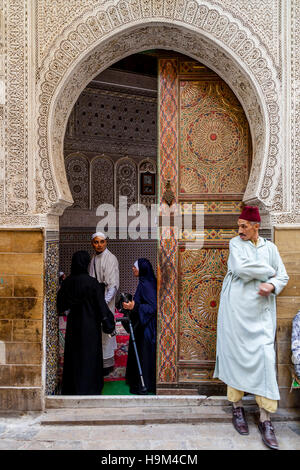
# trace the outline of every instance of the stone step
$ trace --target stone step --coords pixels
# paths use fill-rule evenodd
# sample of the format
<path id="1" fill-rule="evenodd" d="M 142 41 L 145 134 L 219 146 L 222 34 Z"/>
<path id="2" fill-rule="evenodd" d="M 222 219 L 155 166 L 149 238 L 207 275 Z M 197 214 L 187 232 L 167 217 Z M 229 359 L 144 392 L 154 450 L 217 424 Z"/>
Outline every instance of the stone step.
<path id="1" fill-rule="evenodd" d="M 232 418 L 231 405 L 222 406 L 209 404 L 209 406 L 204 405 L 192 406 L 181 406 L 151 407 L 142 405 L 138 406 L 126 407 L 121 406 L 110 408 L 80 408 L 48 409 L 41 415 L 41 425 L 80 425 L 93 426 L 116 425 L 134 425 L 157 424 L 184 423 L 202 423 L 231 422 Z M 295 409 L 290 408 L 286 409 L 280 407 L 272 417 L 272 422 L 300 421 L 300 412 L 299 408 Z M 250 403 L 245 403 L 245 409 L 248 421 L 253 422 L 258 419 L 257 406 Z"/>
<path id="2" fill-rule="evenodd" d="M 41 421 L 41 425 L 86 425 L 91 426 L 102 425 L 134 425 L 157 424 L 180 423 L 222 422 L 226 422 L 231 421 L 231 407 L 209 406 L 182 406 L 150 407 L 139 406 L 135 407 L 94 408 L 77 408 L 60 410 L 51 409 L 44 411 Z"/>
<path id="3" fill-rule="evenodd" d="M 231 406 L 225 396 L 218 396 L 172 395 L 140 396 L 136 395 L 128 396 L 50 396 L 46 398 L 46 408 L 41 417 L 41 424 L 46 425 L 109 425 L 187 423 L 220 422 L 229 422 L 232 418 Z M 271 421 L 281 421 L 300 420 L 300 409 L 285 409 L 279 408 Z M 248 395 L 243 398 L 243 403 L 249 420 L 256 419 L 257 407 L 255 399 L 252 395 Z"/>
<path id="4" fill-rule="evenodd" d="M 227 406 L 228 404 L 227 398 L 223 396 L 215 396 L 185 395 L 167 395 L 145 396 L 138 395 L 126 396 L 108 396 L 110 395 L 103 396 L 99 395 L 95 396 L 50 396 L 46 397 L 45 406 L 46 409 L 88 408 L 92 408 L 137 407 L 141 406 L 146 407 L 167 407 L 208 406 Z M 245 404 L 251 404 L 256 402 L 252 396 L 248 396 L 244 398 Z"/>

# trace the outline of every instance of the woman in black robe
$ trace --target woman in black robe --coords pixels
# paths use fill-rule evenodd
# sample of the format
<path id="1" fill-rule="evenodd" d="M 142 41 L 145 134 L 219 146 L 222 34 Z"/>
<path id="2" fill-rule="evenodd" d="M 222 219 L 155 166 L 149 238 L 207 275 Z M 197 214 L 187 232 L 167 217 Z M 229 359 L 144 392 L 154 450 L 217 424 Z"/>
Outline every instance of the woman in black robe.
<path id="1" fill-rule="evenodd" d="M 85 251 L 79 251 L 73 254 L 71 268 L 71 275 L 64 280 L 57 295 L 57 307 L 59 314 L 63 314 L 67 309 L 69 311 L 66 330 L 62 390 L 62 395 L 96 395 L 101 394 L 104 382 L 103 377 L 103 365 L 101 331 L 101 326 L 105 333 L 110 334 L 115 330 L 114 316 L 109 309 L 104 299 L 103 286 L 94 278 L 88 274 L 88 266 L 90 262 L 90 255 Z"/>
<path id="2" fill-rule="evenodd" d="M 133 271 L 134 275 L 139 277 L 139 282 L 132 302 L 123 303 L 123 308 L 131 311 L 129 313 L 133 328 L 145 386 L 148 393 L 154 394 L 156 390 L 156 328 L 157 306 L 157 283 L 150 260 L 140 257 L 133 267 Z M 142 387 L 136 358 L 132 341 L 130 337 L 128 352 L 128 357 L 126 371 L 126 381 L 130 387 L 130 392 L 134 394 L 145 394 Z"/>

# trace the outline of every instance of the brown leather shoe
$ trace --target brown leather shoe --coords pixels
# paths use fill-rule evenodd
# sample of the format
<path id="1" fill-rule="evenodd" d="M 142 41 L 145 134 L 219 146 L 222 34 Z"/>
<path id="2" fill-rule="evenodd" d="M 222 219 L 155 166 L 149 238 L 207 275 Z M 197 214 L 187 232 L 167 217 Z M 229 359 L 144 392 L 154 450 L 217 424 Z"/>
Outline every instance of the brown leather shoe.
<path id="1" fill-rule="evenodd" d="M 274 429 L 270 420 L 268 420 L 263 422 L 259 422 L 258 425 L 259 430 L 261 433 L 264 444 L 270 448 L 275 450 L 279 449 L 279 447 L 275 434 Z"/>
<path id="2" fill-rule="evenodd" d="M 236 409 L 233 405 L 232 410 L 233 416 L 232 421 L 235 428 L 241 435 L 248 435 L 249 433 L 248 425 L 245 416 L 244 408 L 242 407 L 236 407 Z"/>

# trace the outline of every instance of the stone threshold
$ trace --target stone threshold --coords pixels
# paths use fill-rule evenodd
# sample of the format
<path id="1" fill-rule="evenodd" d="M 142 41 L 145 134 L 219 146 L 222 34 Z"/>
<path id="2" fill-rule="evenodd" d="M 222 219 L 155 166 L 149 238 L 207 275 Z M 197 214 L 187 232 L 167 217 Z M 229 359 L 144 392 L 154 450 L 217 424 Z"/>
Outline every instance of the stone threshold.
<path id="1" fill-rule="evenodd" d="M 146 396 L 95 396 L 46 396 L 45 410 L 42 414 L 40 424 L 45 425 L 84 425 L 93 426 L 116 425 L 135 425 L 181 423 L 195 423 L 231 422 L 232 418 L 231 406 L 225 396 L 166 395 Z M 300 409 L 279 409 L 272 417 L 272 421 L 300 421 Z M 258 419 L 257 407 L 254 396 L 248 395 L 243 398 L 243 402 L 249 421 L 254 421 Z"/>
<path id="2" fill-rule="evenodd" d="M 45 399 L 45 409 L 88 408 L 100 408 L 139 407 L 137 406 L 156 407 L 199 406 L 228 406 L 228 401 L 226 396 L 185 395 L 150 395 L 145 396 L 139 395 L 126 395 L 84 396 L 65 396 L 58 395 L 54 396 L 47 396 Z M 244 398 L 245 403 L 250 404 L 255 403 L 254 397 L 250 396 Z"/>
<path id="3" fill-rule="evenodd" d="M 41 425 L 77 425 L 94 426 L 117 425 L 135 425 L 158 424 L 183 423 L 220 422 L 231 421 L 231 414 L 226 413 L 221 407 L 182 406 L 148 407 L 138 406 L 140 407 L 101 408 L 84 408 L 57 410 L 52 409 L 46 411 L 41 418 Z"/>
<path id="4" fill-rule="evenodd" d="M 181 423 L 222 422 L 231 422 L 231 409 L 226 397 L 220 396 L 215 397 L 211 396 L 180 395 L 168 396 L 164 395 L 148 396 L 110 396 L 54 396 L 46 397 L 46 408 L 41 418 L 41 425 L 84 425 L 93 426 L 116 425 L 135 425 Z M 245 397 L 245 405 L 249 410 L 253 403 L 252 397 Z"/>
<path id="5" fill-rule="evenodd" d="M 119 425 L 140 425 L 155 424 L 188 423 L 192 424 L 207 423 L 227 423 L 232 421 L 232 414 L 230 406 L 215 406 L 186 406 L 146 407 L 142 406 L 136 407 L 92 408 L 54 409 L 46 410 L 40 418 L 40 424 L 48 426 L 96 426 Z M 299 410 L 281 410 L 272 417 L 272 422 L 300 421 L 300 415 Z M 258 421 L 257 407 L 251 406 L 245 406 L 248 421 L 253 423 Z"/>
<path id="6" fill-rule="evenodd" d="M 12 410 L 1 410 L 0 415 L 4 417 L 14 415 L 24 417 L 34 415 L 37 422 L 45 426 L 73 426 L 137 425 L 158 424 L 185 423 L 195 424 L 200 423 L 222 423 L 231 422 L 232 418 L 231 406 L 225 396 L 217 396 L 173 395 L 166 396 L 161 396 L 47 396 L 44 411 L 36 412 L 12 412 Z M 272 418 L 272 422 L 300 421 L 300 408 L 279 408 Z M 242 399 L 249 422 L 257 422 L 258 416 L 258 409 L 254 396 L 248 395 Z"/>

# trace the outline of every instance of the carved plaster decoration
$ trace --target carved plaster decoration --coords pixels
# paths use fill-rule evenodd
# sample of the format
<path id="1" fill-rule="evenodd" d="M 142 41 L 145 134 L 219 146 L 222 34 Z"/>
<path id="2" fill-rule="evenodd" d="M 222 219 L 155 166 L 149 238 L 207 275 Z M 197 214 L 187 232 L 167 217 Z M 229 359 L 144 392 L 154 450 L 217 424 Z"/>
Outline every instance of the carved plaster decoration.
<path id="1" fill-rule="evenodd" d="M 146 1 L 119 2 L 132 14 L 125 21 L 123 16 L 115 11 L 101 9 L 92 16 L 87 16 L 65 31 L 63 38 L 51 51 L 41 77 L 40 111 L 39 126 L 40 132 L 45 136 L 40 149 L 40 156 L 45 169 L 43 174 L 46 187 L 53 187 L 48 192 L 49 206 L 53 212 L 57 206 L 60 213 L 69 202 L 62 153 L 63 134 L 68 116 L 77 97 L 91 79 L 114 62 L 139 51 L 155 48 L 173 49 L 200 61 L 218 73 L 234 91 L 243 106 L 249 121 L 253 140 L 253 163 L 245 197 L 246 201 L 261 201 L 269 208 L 272 203 L 273 191 L 277 184 L 281 164 L 279 154 L 280 143 L 278 139 L 280 126 L 280 91 L 275 69 L 267 53 L 250 31 L 241 25 L 237 19 L 224 12 L 212 8 L 205 4 L 193 2 L 195 13 L 182 7 L 182 3 L 178 0 L 173 11 L 173 21 L 177 26 L 166 25 L 170 20 L 141 15 L 146 12 Z M 93 35 L 94 40 L 80 32 L 84 26 Z M 165 8 L 170 7 L 169 2 L 165 1 Z M 120 25 L 127 26 L 124 33 Z M 55 177 L 49 173 L 52 167 Z M 149 19 L 157 21 L 153 25 Z M 114 26 L 120 20 L 119 27 Z M 46 151 L 50 147 L 50 156 Z M 143 26 L 147 20 L 147 27 Z"/>
<path id="2" fill-rule="evenodd" d="M 4 196 L 5 192 L 5 126 L 4 117 L 5 95 L 5 80 L 4 73 L 5 75 L 4 60 L 5 55 L 4 46 L 5 39 L 4 37 L 5 23 L 3 15 L 3 4 L 2 0 L 0 2 L 0 214 L 3 214 L 5 211 L 5 200 Z"/>
<path id="3" fill-rule="evenodd" d="M 113 162 L 110 158 L 103 156 L 96 156 L 92 161 L 90 165 L 91 196 L 91 209 L 97 209 L 100 204 L 109 204 L 114 205 L 114 166 Z"/>
<path id="4" fill-rule="evenodd" d="M 61 0 L 38 0 L 36 4 L 37 30 L 38 45 L 37 50 L 38 65 L 41 67 L 53 43 L 71 23 L 87 14 L 101 3 L 102 9 L 106 6 L 115 27 L 119 26 L 122 20 L 128 22 L 133 19 L 157 17 L 174 18 L 180 18 L 184 13 L 187 20 L 191 22 L 196 14 L 199 2 L 192 0 L 178 2 L 174 0 L 158 1 L 142 0 L 121 1 L 97 0 L 69 0 L 67 4 Z M 280 58 L 280 0 L 211 0 L 204 3 L 217 8 L 220 7 L 225 11 L 232 14 L 256 36 L 268 51 L 279 66 Z M 211 17 L 207 22 L 212 24 L 215 18 L 214 13 L 211 13 Z M 97 28 L 91 16 L 89 26 Z M 103 19 L 100 13 L 99 19 Z M 84 34 L 88 35 L 87 29 Z"/>
<path id="5" fill-rule="evenodd" d="M 24 215 L 9 214 L 5 215 L 0 215 L 0 224 L 1 228 L 5 228 L 7 227 L 12 228 L 29 227 L 33 228 L 42 226 L 41 225 L 41 219 L 39 215 Z"/>
<path id="6" fill-rule="evenodd" d="M 4 16 L 6 23 L 5 48 L 6 52 L 5 63 L 5 95 L 10 98 L 6 100 L 4 110 L 5 138 L 5 214 L 16 215 L 26 214 L 28 210 L 28 103 L 28 45 L 27 40 L 28 16 L 27 3 L 20 0 L 8 0 L 4 2 Z"/>
<path id="7" fill-rule="evenodd" d="M 127 201 L 128 207 L 133 204 L 135 204 L 138 202 L 137 181 L 137 167 L 134 161 L 131 158 L 125 157 L 118 160 L 115 167 L 115 182 L 116 194 L 115 196 L 116 206 L 119 207 L 119 196 L 123 196 L 127 197 Z"/>
<path id="8" fill-rule="evenodd" d="M 142 173 L 148 172 L 152 173 L 156 173 L 156 162 L 153 160 L 148 158 L 143 160 L 139 163 L 139 172 Z"/>
<path id="9" fill-rule="evenodd" d="M 68 0 L 67 2 L 60 0 L 38 0 L 36 3 L 37 29 L 38 35 L 38 39 L 37 55 L 38 63 L 41 64 L 42 60 L 46 57 L 52 42 L 58 34 L 75 19 L 88 11 L 100 1 L 96 0 Z"/>
<path id="10" fill-rule="evenodd" d="M 56 163 L 59 159 L 62 168 L 61 149 L 61 136 L 57 133 L 59 140 L 54 143 L 50 131 L 54 122 L 54 117 L 61 104 L 62 122 L 55 117 L 56 125 L 62 124 L 61 133 L 71 108 L 83 87 L 81 78 L 87 78 L 85 86 L 91 78 L 117 60 L 125 56 L 151 46 L 177 50 L 203 62 L 217 72 L 235 92 L 243 106 L 248 117 L 255 146 L 252 172 L 245 197 L 247 201 L 260 199 L 267 207 L 277 211 L 276 220 L 290 220 L 288 209 L 299 212 L 299 150 L 298 146 L 299 124 L 299 2 L 295 0 L 284 2 L 280 0 L 185 0 L 122 0 L 70 0 L 67 7 L 63 0 L 37 0 L 32 7 L 20 0 L 0 2 L 3 9 L 4 77 L 6 98 L 13 97 L 8 105 L 3 107 L 4 140 L 5 170 L 6 187 L 4 188 L 5 206 L 0 204 L 0 214 L 5 209 L 7 214 L 25 214 L 28 210 L 28 159 L 36 157 L 28 154 L 28 75 L 28 38 L 33 19 L 29 13 L 35 9 L 36 29 L 36 59 L 39 101 L 39 137 L 38 148 L 39 158 L 36 169 L 36 212 L 42 214 L 61 214 L 64 208 L 72 202 L 64 168 L 61 174 L 57 173 Z M 282 40 L 291 35 L 291 73 L 290 78 L 292 91 L 291 108 L 291 169 L 283 168 L 282 178 L 280 172 L 285 146 L 274 137 L 283 133 L 278 117 L 282 111 L 275 108 L 282 102 L 280 89 L 281 71 L 285 70 L 286 64 L 281 61 Z M 144 29 L 143 37 L 129 43 L 118 52 L 107 54 L 94 68 L 88 59 L 98 48 L 104 49 L 110 40 L 112 45 L 124 34 L 134 32 L 134 28 Z M 153 38 L 153 26 L 161 23 L 161 29 L 174 27 L 184 38 L 182 46 L 176 40 L 174 44 L 166 38 Z M 58 102 L 67 82 L 72 76 L 73 80 L 72 100 Z M 275 188 L 279 188 L 281 183 L 286 192 L 291 190 L 288 203 L 280 199 L 280 189 L 275 193 Z M 82 61 L 88 65 L 86 75 L 78 72 Z M 288 11 L 289 21 L 284 22 L 282 15 L 284 8 Z M 192 47 L 193 41 L 187 37 L 195 37 L 195 54 Z M 239 75 L 239 80 L 232 75 L 236 70 Z M 286 175 L 286 171 L 291 171 L 291 180 Z M 260 167 L 261 155 L 265 157 Z M 264 72 L 260 75 L 259 64 Z M 207 46 L 211 49 L 201 53 Z M 276 144 L 273 148 L 272 135 Z M 272 136 L 267 136 L 270 128 Z"/>
<path id="11" fill-rule="evenodd" d="M 280 212 L 282 209 L 282 204 L 283 188 L 282 173 L 281 171 L 280 175 L 276 189 L 274 192 L 273 202 L 273 206 L 272 209 L 276 212 Z"/>
<path id="12" fill-rule="evenodd" d="M 299 46 L 300 36 L 300 5 L 299 1 L 295 0 L 292 3 L 292 36 L 291 59 L 291 81 L 292 85 L 291 96 L 291 112 L 292 116 L 291 123 L 291 151 L 293 160 L 292 163 L 292 173 L 291 188 L 292 204 L 299 220 L 300 220 L 300 142 L 299 138 L 300 132 L 300 50 Z"/>
<path id="13" fill-rule="evenodd" d="M 300 122 L 300 94 L 299 90 L 300 76 L 300 52 L 299 48 L 300 34 L 300 3 L 296 0 L 289 1 L 282 3 L 282 21 L 284 34 L 282 40 L 283 45 L 282 76 L 282 80 L 283 94 L 285 98 L 284 103 L 284 112 L 285 118 L 282 124 L 282 134 L 284 135 L 283 150 L 282 180 L 277 187 L 274 197 L 274 210 L 271 215 L 271 220 L 273 225 L 280 224 L 294 224 L 300 222 L 300 198 L 299 194 L 300 188 L 300 146 L 299 142 Z M 277 204 L 281 198 L 287 201 L 284 205 Z"/>
<path id="14" fill-rule="evenodd" d="M 78 154 L 71 154 L 66 157 L 65 163 L 69 186 L 71 191 L 74 202 L 72 208 L 77 209 L 89 209 L 89 163 L 85 155 Z"/>
<path id="15" fill-rule="evenodd" d="M 287 9 L 282 11 L 286 16 L 286 22 L 291 24 L 291 32 L 285 36 L 285 50 L 288 52 L 284 66 L 290 88 L 286 86 L 286 97 L 288 110 L 290 114 L 286 120 L 288 121 L 286 132 L 290 135 L 286 142 L 291 145 L 284 149 L 284 155 L 286 162 L 283 166 L 283 173 L 286 167 L 290 165 L 291 172 L 290 179 L 290 190 L 288 196 L 290 196 L 290 208 L 291 212 L 281 212 L 271 214 L 271 220 L 273 225 L 286 224 L 300 224 L 300 144 L 299 140 L 300 126 L 300 51 L 299 47 L 300 35 L 300 3 L 296 0 L 292 0 L 283 5 Z M 278 188 L 279 192 L 282 190 L 286 196 L 286 186 L 282 185 L 282 189 Z"/>
<path id="16" fill-rule="evenodd" d="M 281 65 L 280 32 L 281 32 L 280 13 L 281 0 L 210 0 L 211 4 L 217 5 L 230 12 L 252 31 L 256 35 L 258 36 L 271 56 L 272 56 L 277 66 Z"/>
<path id="17" fill-rule="evenodd" d="M 5 191 L 5 143 L 4 145 L 5 140 L 4 135 L 5 137 L 5 132 L 3 114 L 3 106 L 0 105 L 0 214 L 3 214 L 5 211 L 5 201 L 4 197 Z"/>

